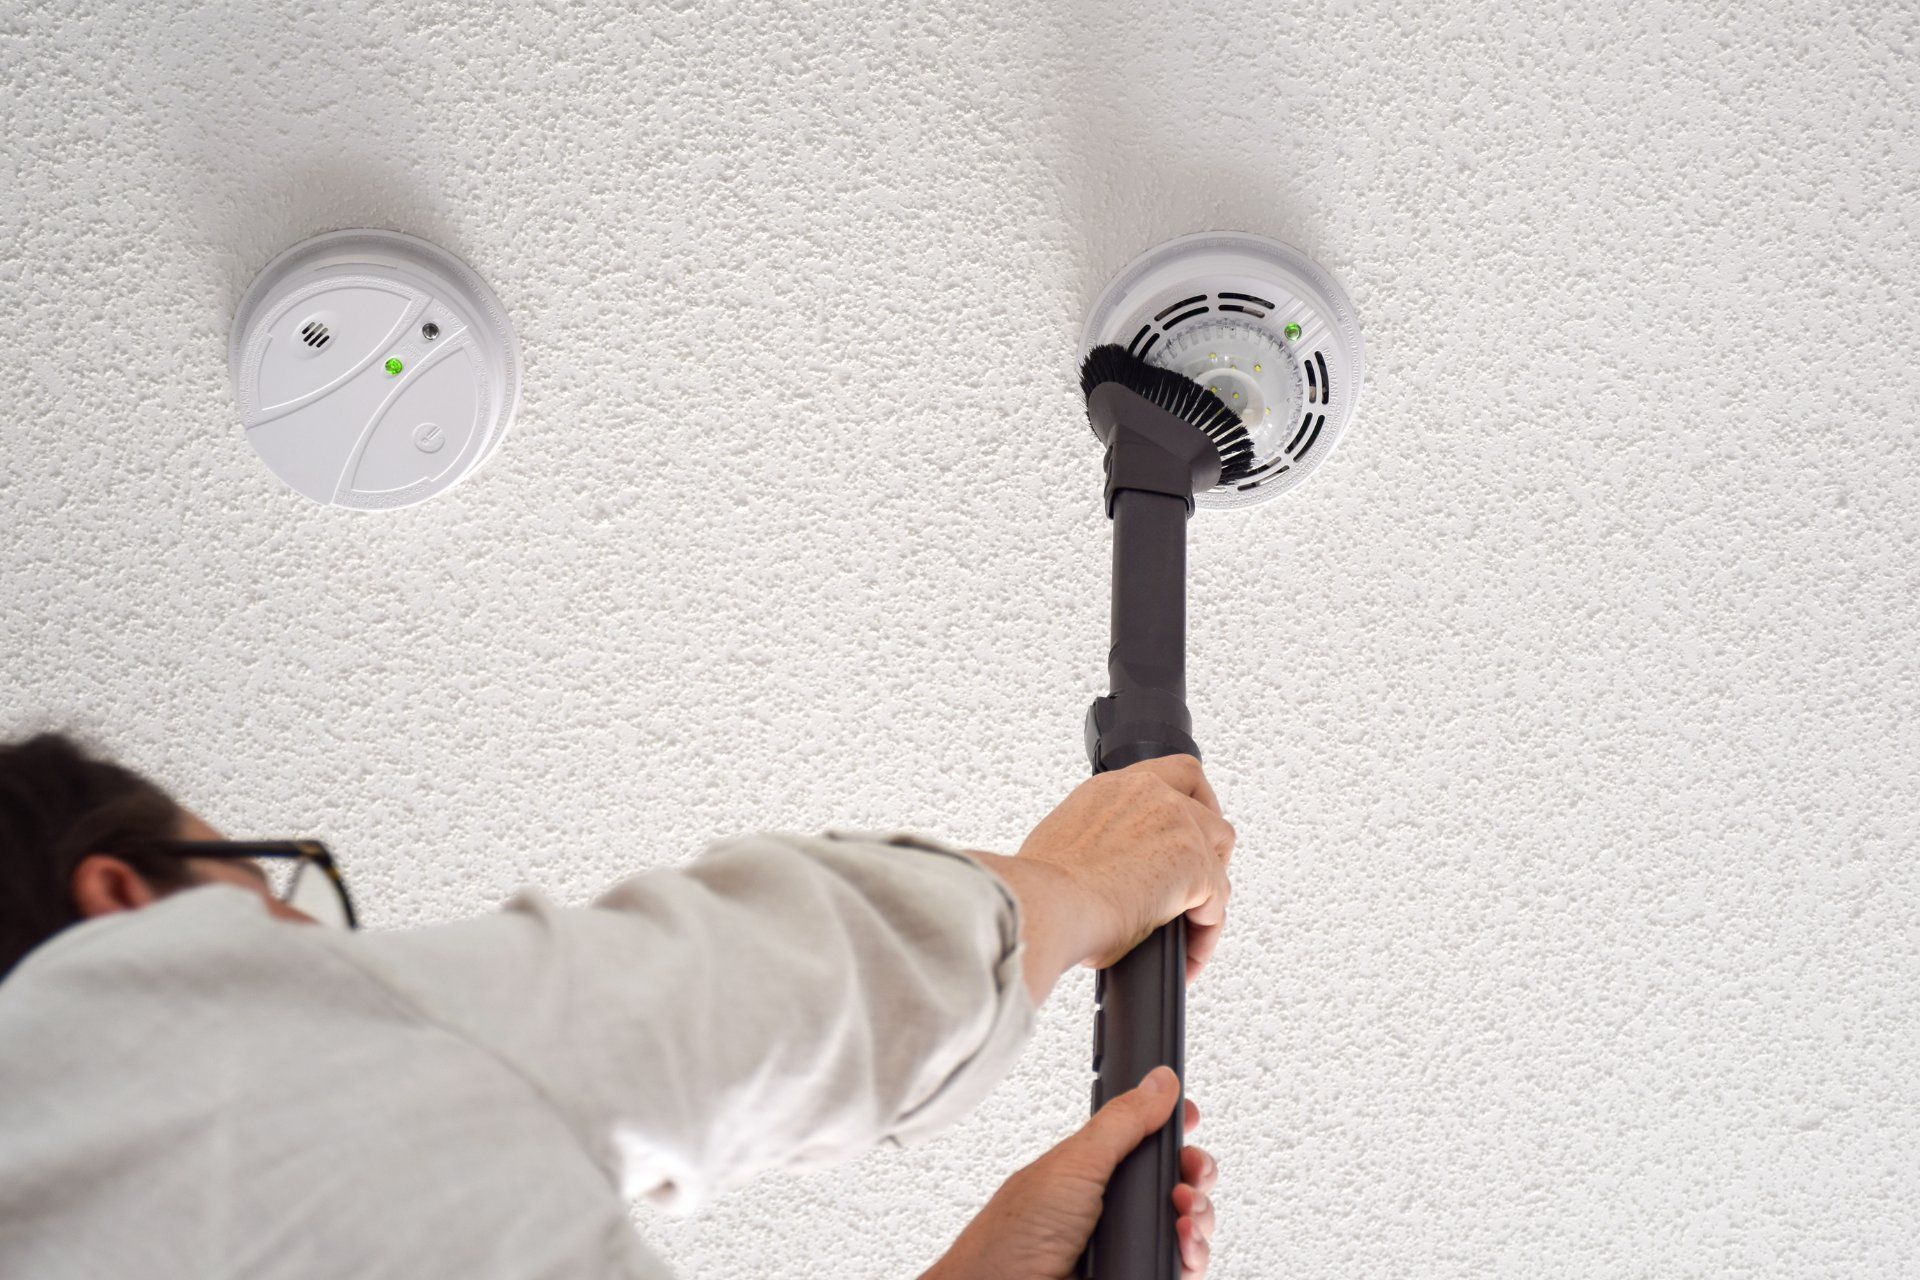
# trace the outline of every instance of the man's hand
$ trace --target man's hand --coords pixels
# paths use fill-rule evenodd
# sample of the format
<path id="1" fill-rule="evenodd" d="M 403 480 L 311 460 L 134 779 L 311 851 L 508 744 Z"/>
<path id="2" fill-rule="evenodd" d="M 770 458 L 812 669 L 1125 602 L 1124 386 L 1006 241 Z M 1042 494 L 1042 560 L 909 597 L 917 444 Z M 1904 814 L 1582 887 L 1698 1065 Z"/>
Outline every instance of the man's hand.
<path id="1" fill-rule="evenodd" d="M 1188 916 L 1188 981 L 1198 974 L 1215 948 L 1230 892 L 1227 871 L 1236 836 L 1195 756 L 1177 755 L 1143 761 L 1120 770 L 1096 775 L 1079 786 L 1031 832 L 1016 857 L 1057 866 L 1109 905 L 1106 934 L 1087 963 L 1098 969 L 1116 962 L 1160 925 L 1184 913 Z"/>
<path id="2" fill-rule="evenodd" d="M 1168 1120 L 1178 1091 L 1173 1071 L 1161 1066 L 1139 1087 L 1108 1102 L 1079 1131 L 1010 1177 L 922 1280 L 1070 1280 L 1098 1218 L 1106 1185 L 1119 1161 Z M 1215 1161 L 1199 1147 L 1188 1146 L 1181 1152 L 1181 1184 L 1173 1191 L 1182 1280 L 1201 1280 L 1208 1268 L 1215 1213 L 1209 1194 L 1218 1176 Z M 1199 1109 L 1188 1099 L 1183 1123 L 1189 1131 L 1199 1124 Z"/>
<path id="3" fill-rule="evenodd" d="M 1158 926 L 1184 913 L 1189 918 L 1187 980 L 1199 974 L 1217 945 L 1230 891 L 1227 870 L 1236 837 L 1195 757 L 1178 755 L 1147 760 L 1085 780 L 1032 831 L 1014 858 L 969 850 L 1007 883 L 1021 901 L 1028 985 L 1036 1007 L 1064 971 L 1081 962 L 1101 969 L 1120 959 Z"/>

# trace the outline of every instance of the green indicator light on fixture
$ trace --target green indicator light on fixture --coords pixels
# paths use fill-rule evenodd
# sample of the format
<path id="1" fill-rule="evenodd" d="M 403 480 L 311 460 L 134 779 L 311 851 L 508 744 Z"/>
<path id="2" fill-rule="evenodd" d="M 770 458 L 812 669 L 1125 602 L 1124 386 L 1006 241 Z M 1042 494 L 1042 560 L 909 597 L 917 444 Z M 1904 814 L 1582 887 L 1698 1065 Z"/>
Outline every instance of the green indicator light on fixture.
<path id="1" fill-rule="evenodd" d="M 1291 341 L 1296 340 L 1300 337 L 1302 331 L 1300 324 L 1290 322 L 1284 328 L 1284 334 L 1287 340 Z"/>
<path id="2" fill-rule="evenodd" d="M 404 369 L 403 362 L 397 357 L 389 357 L 385 363 L 385 369 L 389 376 L 398 376 Z"/>

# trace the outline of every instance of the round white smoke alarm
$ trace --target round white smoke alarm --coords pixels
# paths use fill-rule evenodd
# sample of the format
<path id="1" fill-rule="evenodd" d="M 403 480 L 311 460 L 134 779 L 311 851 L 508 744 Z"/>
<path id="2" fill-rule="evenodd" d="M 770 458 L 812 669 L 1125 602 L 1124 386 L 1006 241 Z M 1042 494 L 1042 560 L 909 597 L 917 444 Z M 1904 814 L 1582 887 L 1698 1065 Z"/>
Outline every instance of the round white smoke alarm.
<path id="1" fill-rule="evenodd" d="M 246 438 L 269 468 L 289 487 L 321 503 L 368 510 L 410 506 L 443 492 L 477 469 L 500 443 L 518 407 L 520 362 L 515 334 L 495 295 L 468 266 L 435 245 L 401 233 L 357 228 L 320 235 L 279 254 L 256 278 L 238 307 L 230 340 L 230 367 Z"/>
<path id="2" fill-rule="evenodd" d="M 1300 482 L 1329 455 L 1353 415 L 1362 385 L 1364 349 L 1352 303 L 1327 273 L 1294 248 L 1276 240 L 1240 232 L 1209 232 L 1184 236 L 1151 249 L 1121 270 L 1097 300 L 1083 332 L 1081 355 L 1109 342 L 1204 385 L 1239 414 L 1254 444 L 1254 468 L 1245 478 L 1194 495 L 1196 507 L 1243 507 L 1271 499 Z"/>

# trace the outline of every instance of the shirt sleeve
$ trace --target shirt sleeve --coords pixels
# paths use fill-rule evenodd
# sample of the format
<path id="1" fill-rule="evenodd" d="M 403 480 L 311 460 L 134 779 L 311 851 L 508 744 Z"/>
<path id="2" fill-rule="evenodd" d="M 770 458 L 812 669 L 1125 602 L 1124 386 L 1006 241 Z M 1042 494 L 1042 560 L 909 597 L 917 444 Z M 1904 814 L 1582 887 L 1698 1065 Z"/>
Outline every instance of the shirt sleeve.
<path id="1" fill-rule="evenodd" d="M 1000 879 L 964 852 L 909 833 L 829 831 L 817 836 L 762 833 L 717 842 L 690 865 L 626 878 L 585 908 L 558 908 L 536 892 L 522 892 L 493 916 L 415 931 L 342 936 L 338 943 L 423 1013 L 509 1063 L 557 1108 L 629 1194 L 682 1214 L 765 1170 L 837 1164 L 883 1142 L 911 1146 L 968 1112 L 1006 1072 L 1031 1032 L 1034 1012 L 1023 978 L 1017 901 Z"/>

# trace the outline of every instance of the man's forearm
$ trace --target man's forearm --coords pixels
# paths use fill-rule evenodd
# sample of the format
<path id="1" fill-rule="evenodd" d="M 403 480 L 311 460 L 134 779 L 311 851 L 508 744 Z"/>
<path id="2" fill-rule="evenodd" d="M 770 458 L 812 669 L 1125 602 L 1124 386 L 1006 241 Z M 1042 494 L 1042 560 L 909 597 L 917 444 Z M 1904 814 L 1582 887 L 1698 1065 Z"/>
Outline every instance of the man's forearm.
<path id="1" fill-rule="evenodd" d="M 1050 863 L 974 850 L 966 850 L 1006 884 L 1020 904 L 1024 974 L 1034 1007 L 1041 1005 L 1060 976 L 1096 953 L 1105 934 L 1102 923 L 1109 908 L 1066 870 Z"/>

